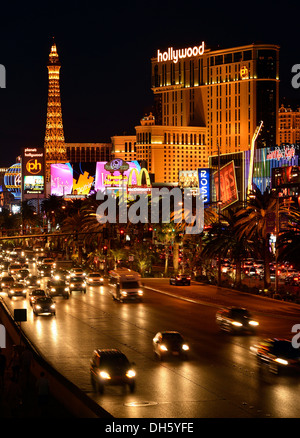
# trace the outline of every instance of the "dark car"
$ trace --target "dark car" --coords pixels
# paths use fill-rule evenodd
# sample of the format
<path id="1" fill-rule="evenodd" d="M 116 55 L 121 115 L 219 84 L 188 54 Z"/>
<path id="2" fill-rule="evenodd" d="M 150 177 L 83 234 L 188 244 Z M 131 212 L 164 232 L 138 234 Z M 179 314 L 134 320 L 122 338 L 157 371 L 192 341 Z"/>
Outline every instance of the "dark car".
<path id="1" fill-rule="evenodd" d="M 269 371 L 275 374 L 279 374 L 281 372 L 289 370 L 295 370 L 300 371 L 300 349 L 293 346 L 291 341 L 285 339 L 271 338 L 272 339 L 267 339 L 252 347 L 251 346 L 251 351 L 254 352 L 258 360 L 259 365 L 267 364 Z"/>
<path id="2" fill-rule="evenodd" d="M 300 286 L 300 275 L 298 274 L 289 274 L 285 279 L 285 284 L 295 286 Z"/>
<path id="3" fill-rule="evenodd" d="M 220 329 L 232 333 L 250 333 L 255 334 L 259 323 L 253 318 L 251 314 L 248 310 L 244 308 L 234 307 L 224 308 L 217 311 L 216 316 L 216 322 Z"/>
<path id="4" fill-rule="evenodd" d="M 171 276 L 169 282 L 170 284 L 179 285 L 190 285 L 191 281 L 191 277 L 188 275 L 179 274 L 177 275 Z"/>
<path id="5" fill-rule="evenodd" d="M 18 281 L 22 281 L 26 279 L 26 276 L 27 278 L 29 274 L 29 270 L 27 269 L 20 269 L 17 273 L 16 275 L 15 273 L 15 277 Z"/>
<path id="6" fill-rule="evenodd" d="M 176 331 L 163 331 L 157 333 L 153 339 L 153 348 L 155 356 L 162 360 L 163 358 L 175 356 L 187 359 L 187 354 L 189 350 L 189 346 L 185 341 L 180 333 Z"/>
<path id="7" fill-rule="evenodd" d="M 40 276 L 45 277 L 50 277 L 51 275 L 51 265 L 49 264 L 42 264 L 37 267 L 37 271 L 38 270 Z"/>
<path id="8" fill-rule="evenodd" d="M 25 284 L 27 289 L 37 288 L 40 282 L 37 276 L 35 275 L 31 275 L 31 274 L 25 278 Z"/>
<path id="9" fill-rule="evenodd" d="M 45 291 L 42 289 L 33 289 L 29 294 L 29 300 L 31 307 L 35 302 L 36 300 L 42 297 L 45 297 L 46 295 Z"/>
<path id="10" fill-rule="evenodd" d="M 13 283 L 10 289 L 9 288 L 7 293 L 9 298 L 16 297 L 22 297 L 26 298 L 26 290 L 23 283 Z"/>
<path id="11" fill-rule="evenodd" d="M 47 289 L 46 291 L 48 295 L 52 297 L 55 296 L 61 296 L 67 299 L 69 298 L 70 294 L 68 283 L 66 281 L 62 280 L 61 280 L 52 279 L 47 282 Z"/>
<path id="12" fill-rule="evenodd" d="M 12 276 L 8 275 L 1 277 L 1 290 L 10 288 L 13 284 L 14 282 L 14 278 Z"/>
<path id="13" fill-rule="evenodd" d="M 69 289 L 71 294 L 74 291 L 81 291 L 85 293 L 86 293 L 86 283 L 84 279 L 85 278 L 78 276 L 80 277 L 72 277 L 69 282 Z"/>
<path id="14" fill-rule="evenodd" d="M 55 303 L 51 297 L 45 296 L 43 297 L 37 298 L 32 305 L 33 311 L 35 315 L 36 315 L 45 314 L 43 315 L 49 314 L 54 315 L 56 314 L 55 307 Z"/>
<path id="15" fill-rule="evenodd" d="M 55 279 L 57 279 L 66 280 L 68 276 L 69 275 L 67 270 L 59 268 L 56 268 L 52 266 L 51 271 L 51 277 Z"/>
<path id="16" fill-rule="evenodd" d="M 128 385 L 130 389 L 130 392 L 134 392 L 136 381 L 136 373 L 133 366 L 123 352 L 117 349 L 96 349 L 94 352 L 90 362 L 90 373 L 92 387 L 102 394 L 106 385 Z"/>

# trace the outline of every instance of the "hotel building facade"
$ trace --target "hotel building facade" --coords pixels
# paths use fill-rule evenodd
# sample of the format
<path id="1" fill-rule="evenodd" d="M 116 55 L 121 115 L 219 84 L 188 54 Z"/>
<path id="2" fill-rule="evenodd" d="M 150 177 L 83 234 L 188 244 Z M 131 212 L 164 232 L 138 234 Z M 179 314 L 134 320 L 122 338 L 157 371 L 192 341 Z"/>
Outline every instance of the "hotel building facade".
<path id="1" fill-rule="evenodd" d="M 205 47 L 204 41 L 198 46 L 182 49 L 169 48 L 164 51 L 158 50 L 157 56 L 151 59 L 152 79 L 152 90 L 154 94 L 154 106 L 153 113 L 144 117 L 141 121 L 141 125 L 135 127 L 136 133 L 135 155 L 134 159 L 147 161 L 149 173 L 155 174 L 155 181 L 177 183 L 179 171 L 208 167 L 209 157 L 219 152 L 223 154 L 248 150 L 254 133 L 261 120 L 264 124 L 256 143 L 258 148 L 278 144 L 279 73 L 279 46 L 267 44 L 252 44 L 228 49 L 214 50 Z M 113 139 L 112 156 L 127 159 L 128 153 L 125 149 L 115 148 L 114 143 L 121 143 L 116 137 Z"/>

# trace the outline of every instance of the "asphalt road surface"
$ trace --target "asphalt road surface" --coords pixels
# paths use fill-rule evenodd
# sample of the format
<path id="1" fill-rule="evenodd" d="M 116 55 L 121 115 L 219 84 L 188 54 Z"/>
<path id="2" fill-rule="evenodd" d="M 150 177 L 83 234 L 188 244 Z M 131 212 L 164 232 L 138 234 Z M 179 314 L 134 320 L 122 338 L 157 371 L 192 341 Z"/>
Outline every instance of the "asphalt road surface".
<path id="1" fill-rule="evenodd" d="M 271 374 L 265 369 L 259 367 L 250 347 L 262 338 L 275 336 L 292 339 L 291 329 L 294 324 L 300 323 L 300 306 L 204 285 L 193 283 L 190 287 L 170 286 L 166 280 L 144 279 L 145 291 L 143 302 L 121 303 L 113 301 L 106 285 L 102 287 L 88 287 L 87 293 L 73 292 L 69 300 L 55 298 L 57 309 L 56 316 L 34 316 L 27 299 L 18 298 L 10 300 L 1 292 L 10 309 L 28 307 L 28 320 L 22 324 L 22 329 L 49 363 L 85 392 L 116 418 L 299 418 L 300 394 L 300 374 L 279 376 Z M 89 373 L 89 362 L 94 348 L 119 348 L 134 362 L 137 373 L 137 385 L 134 394 L 119 386 L 106 387 L 103 395 L 96 394 L 92 389 Z M 220 331 L 215 322 L 216 311 L 221 305 L 237 305 L 248 307 L 260 321 L 260 327 L 257 336 L 234 336 Z M 152 340 L 156 332 L 168 329 L 179 330 L 190 344 L 190 355 L 188 360 L 182 361 L 176 358 L 166 361 L 158 361 L 153 355 Z"/>

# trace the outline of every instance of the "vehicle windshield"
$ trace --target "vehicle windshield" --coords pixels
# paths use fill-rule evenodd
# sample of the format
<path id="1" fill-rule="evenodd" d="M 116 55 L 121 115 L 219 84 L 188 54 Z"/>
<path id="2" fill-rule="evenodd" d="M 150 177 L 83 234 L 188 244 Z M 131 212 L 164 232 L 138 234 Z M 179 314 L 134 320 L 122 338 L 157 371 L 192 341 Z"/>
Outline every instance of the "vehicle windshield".
<path id="1" fill-rule="evenodd" d="M 73 282 L 79 281 L 77 282 L 82 282 L 83 281 L 82 277 L 78 277 L 76 276 L 72 278 L 72 282 L 75 281 Z"/>
<path id="2" fill-rule="evenodd" d="M 182 336 L 178 333 L 164 333 L 162 337 L 163 342 L 177 343 L 181 343 L 183 340 Z"/>
<path id="3" fill-rule="evenodd" d="M 104 369 L 106 368 L 108 369 L 112 369 L 125 368 L 129 366 L 129 362 L 127 358 L 124 356 L 119 355 L 121 356 L 107 357 L 102 357 L 100 360 L 100 367 Z"/>
<path id="4" fill-rule="evenodd" d="M 44 296 L 45 294 L 44 290 L 37 290 L 33 292 L 32 295 L 37 296 Z"/>
<path id="5" fill-rule="evenodd" d="M 52 282 L 51 280 L 51 285 L 56 286 L 63 286 L 65 285 L 65 281 L 63 280 L 53 280 Z"/>
<path id="6" fill-rule="evenodd" d="M 234 318 L 251 317 L 251 316 L 248 310 L 244 309 L 232 309 L 231 312 L 231 317 Z"/>
<path id="7" fill-rule="evenodd" d="M 140 287 L 138 282 L 136 281 L 125 281 L 127 282 L 123 282 L 122 287 L 128 289 L 136 289 Z"/>
<path id="8" fill-rule="evenodd" d="M 297 359 L 300 358 L 300 353 L 299 349 L 294 348 L 290 341 L 276 341 L 274 344 L 274 349 L 273 351 L 275 355 L 279 357 L 282 356 L 285 358 L 293 359 Z"/>
<path id="9" fill-rule="evenodd" d="M 89 274 L 89 277 L 99 278 L 100 276 L 100 274 Z"/>
<path id="10" fill-rule="evenodd" d="M 38 303 L 45 304 L 52 303 L 52 299 L 49 297 L 42 297 L 44 298 L 40 298 L 36 301 L 37 305 Z"/>

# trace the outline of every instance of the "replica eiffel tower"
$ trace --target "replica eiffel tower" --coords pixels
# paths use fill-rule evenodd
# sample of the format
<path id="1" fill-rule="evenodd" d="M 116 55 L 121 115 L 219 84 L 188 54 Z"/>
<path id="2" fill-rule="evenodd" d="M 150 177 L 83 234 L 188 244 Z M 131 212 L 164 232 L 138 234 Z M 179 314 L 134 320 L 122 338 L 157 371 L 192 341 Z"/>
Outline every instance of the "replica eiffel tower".
<path id="1" fill-rule="evenodd" d="M 46 124 L 46 129 L 44 143 L 46 167 L 46 182 L 50 183 L 50 165 L 56 163 L 62 163 L 66 162 L 66 150 L 62 119 L 61 100 L 60 94 L 59 75 L 61 65 L 59 59 L 55 42 L 53 40 L 49 56 L 49 61 L 47 65 L 49 82 L 48 91 L 47 117 Z"/>

